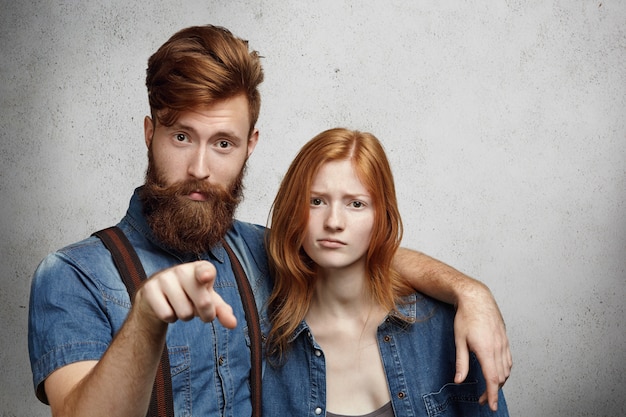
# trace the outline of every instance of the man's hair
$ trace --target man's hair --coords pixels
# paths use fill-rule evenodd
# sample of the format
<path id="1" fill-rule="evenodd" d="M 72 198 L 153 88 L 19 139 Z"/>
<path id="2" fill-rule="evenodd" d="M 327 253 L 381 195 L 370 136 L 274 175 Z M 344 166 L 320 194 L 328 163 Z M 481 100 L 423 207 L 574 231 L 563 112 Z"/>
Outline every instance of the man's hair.
<path id="1" fill-rule="evenodd" d="M 248 50 L 248 42 L 235 36 L 228 30 L 222 27 L 207 25 L 186 28 L 176 33 L 149 58 L 147 72 L 146 83 L 151 111 L 154 123 L 158 122 L 163 125 L 170 126 L 178 119 L 180 113 L 201 106 L 211 105 L 218 100 L 227 99 L 239 94 L 244 94 L 248 100 L 249 109 L 250 131 L 251 134 L 259 116 L 261 98 L 258 87 L 263 80 L 263 72 L 258 52 Z"/>
<path id="2" fill-rule="evenodd" d="M 337 127 L 321 133 L 305 144 L 293 161 L 282 181 L 272 207 L 271 224 L 266 240 L 270 269 L 274 278 L 274 290 L 268 301 L 268 311 L 272 326 L 268 340 L 268 358 L 272 364 L 281 364 L 289 348 L 289 339 L 308 311 L 317 275 L 317 266 L 304 251 L 303 244 L 308 223 L 310 204 L 310 195 L 312 183 L 321 166 L 327 162 L 347 160 L 352 163 L 359 179 L 371 195 L 374 209 L 374 224 L 366 257 L 366 268 L 369 279 L 368 283 L 370 296 L 388 311 L 394 311 L 396 303 L 401 302 L 401 297 L 412 291 L 390 264 L 402 238 L 402 224 L 397 202 L 392 172 L 383 148 L 377 138 L 371 134 Z"/>

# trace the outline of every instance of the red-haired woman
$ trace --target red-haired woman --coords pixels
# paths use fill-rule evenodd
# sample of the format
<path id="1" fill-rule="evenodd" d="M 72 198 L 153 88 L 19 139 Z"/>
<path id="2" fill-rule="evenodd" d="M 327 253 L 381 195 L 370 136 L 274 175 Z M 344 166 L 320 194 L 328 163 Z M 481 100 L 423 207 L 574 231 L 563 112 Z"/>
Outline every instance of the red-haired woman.
<path id="1" fill-rule="evenodd" d="M 439 416 L 493 416 L 488 407 L 479 405 L 479 399 L 486 386 L 478 362 L 472 356 L 469 376 L 463 384 L 454 384 L 455 350 L 453 327 L 454 312 L 452 307 L 417 293 L 404 282 L 392 267 L 392 259 L 401 241 L 402 227 L 391 169 L 380 142 L 371 134 L 339 128 L 323 132 L 306 144 L 294 160 L 283 180 L 273 206 L 267 244 L 275 285 L 268 303 L 268 312 L 272 327 L 267 342 L 268 365 L 265 370 L 263 384 L 264 416 L 426 416 L 435 413 Z M 505 398 L 500 391 L 497 416 L 508 416 Z"/>

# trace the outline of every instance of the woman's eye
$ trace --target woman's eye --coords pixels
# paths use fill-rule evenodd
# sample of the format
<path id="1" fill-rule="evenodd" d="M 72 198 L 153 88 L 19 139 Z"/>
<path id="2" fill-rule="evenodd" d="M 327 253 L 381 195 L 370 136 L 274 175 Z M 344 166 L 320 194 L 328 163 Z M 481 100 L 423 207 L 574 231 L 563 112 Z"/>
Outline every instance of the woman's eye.
<path id="1" fill-rule="evenodd" d="M 318 206 L 322 204 L 322 200 L 319 198 L 312 198 L 311 201 L 311 205 Z"/>
<path id="2" fill-rule="evenodd" d="M 364 206 L 363 202 L 359 201 L 355 201 L 351 203 L 352 207 L 356 208 L 360 208 Z"/>

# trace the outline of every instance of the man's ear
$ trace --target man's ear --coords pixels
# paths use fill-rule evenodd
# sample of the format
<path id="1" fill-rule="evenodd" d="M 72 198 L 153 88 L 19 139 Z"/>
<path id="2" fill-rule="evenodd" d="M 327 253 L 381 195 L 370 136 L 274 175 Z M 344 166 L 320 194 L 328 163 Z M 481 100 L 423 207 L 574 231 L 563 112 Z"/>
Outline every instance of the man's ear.
<path id="1" fill-rule="evenodd" d="M 144 129 L 145 141 L 147 148 L 150 148 L 151 143 L 154 133 L 154 123 L 152 119 L 148 116 L 147 115 L 144 119 Z"/>
<path id="2" fill-rule="evenodd" d="M 254 128 L 253 132 L 250 136 L 248 140 L 247 147 L 248 148 L 247 152 L 247 156 L 250 157 L 250 156 L 253 152 L 258 142 L 259 136 L 259 130 L 255 128 Z"/>

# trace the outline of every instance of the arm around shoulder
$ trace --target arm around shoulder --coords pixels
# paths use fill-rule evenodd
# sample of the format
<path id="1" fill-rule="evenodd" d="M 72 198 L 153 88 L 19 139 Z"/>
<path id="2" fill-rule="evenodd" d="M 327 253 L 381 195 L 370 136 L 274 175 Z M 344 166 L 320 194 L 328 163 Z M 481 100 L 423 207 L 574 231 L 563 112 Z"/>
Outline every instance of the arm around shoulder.
<path id="1" fill-rule="evenodd" d="M 499 388 L 505 383 L 510 374 L 512 366 L 512 357 L 504 321 L 495 299 L 487 286 L 480 282 L 437 260 L 422 253 L 403 248 L 400 248 L 394 259 L 394 268 L 417 290 L 447 303 L 455 305 L 457 309 L 454 326 L 456 348 L 457 350 L 455 382 L 460 383 L 466 378 L 469 368 L 469 351 L 474 351 L 480 363 L 487 383 L 487 390 L 480 401 L 487 402 L 492 410 L 497 409 Z"/>

